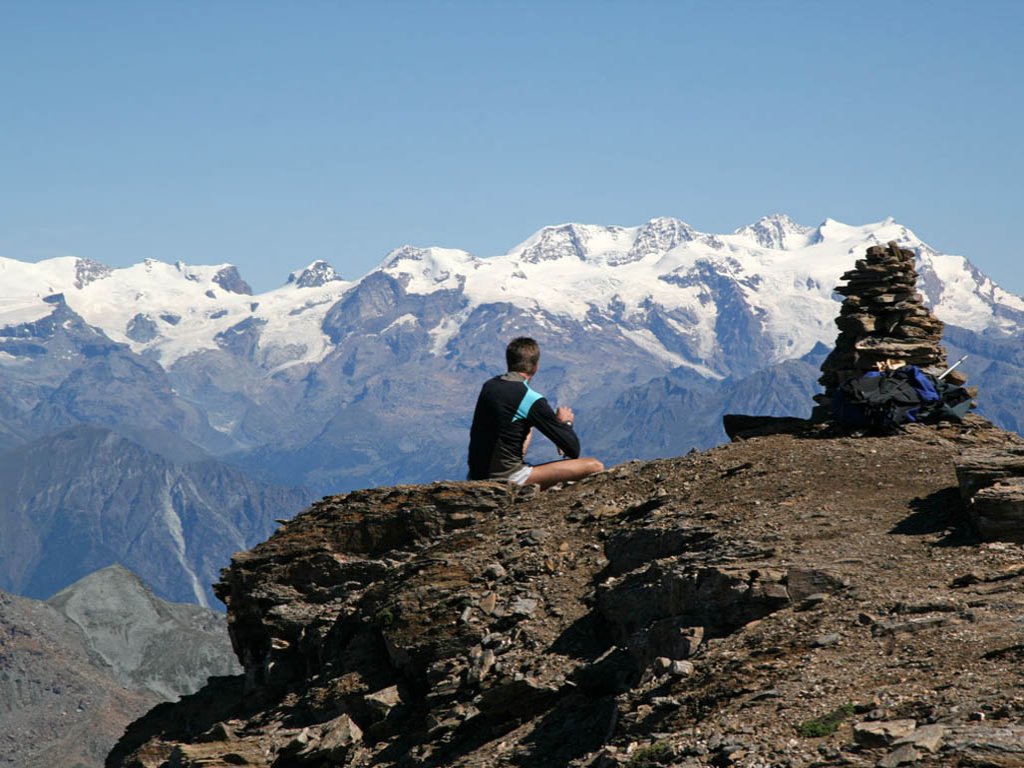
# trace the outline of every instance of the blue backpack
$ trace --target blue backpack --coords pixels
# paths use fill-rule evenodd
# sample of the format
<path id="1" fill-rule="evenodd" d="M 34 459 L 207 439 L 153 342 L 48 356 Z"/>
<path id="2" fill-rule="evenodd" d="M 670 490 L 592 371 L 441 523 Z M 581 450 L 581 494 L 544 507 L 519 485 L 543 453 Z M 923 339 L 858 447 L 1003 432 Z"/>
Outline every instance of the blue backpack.
<path id="1" fill-rule="evenodd" d="M 905 423 L 919 421 L 937 421 L 941 419 L 961 420 L 972 406 L 971 398 L 964 388 L 948 384 L 912 365 L 906 365 L 891 372 L 872 371 L 846 381 L 833 393 L 832 410 L 835 419 L 847 425 L 883 430 L 893 430 Z"/>

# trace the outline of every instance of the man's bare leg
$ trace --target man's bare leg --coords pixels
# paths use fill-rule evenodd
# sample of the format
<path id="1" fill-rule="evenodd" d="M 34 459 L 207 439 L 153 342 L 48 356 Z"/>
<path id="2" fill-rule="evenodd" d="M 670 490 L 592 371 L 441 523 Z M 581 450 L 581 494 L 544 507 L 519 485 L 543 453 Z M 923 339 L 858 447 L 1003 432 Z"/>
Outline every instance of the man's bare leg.
<path id="1" fill-rule="evenodd" d="M 578 480 L 604 470 L 604 464 L 595 458 L 579 458 L 552 462 L 535 466 L 531 470 L 530 474 L 525 484 L 532 484 L 539 485 L 543 491 L 561 482 Z"/>

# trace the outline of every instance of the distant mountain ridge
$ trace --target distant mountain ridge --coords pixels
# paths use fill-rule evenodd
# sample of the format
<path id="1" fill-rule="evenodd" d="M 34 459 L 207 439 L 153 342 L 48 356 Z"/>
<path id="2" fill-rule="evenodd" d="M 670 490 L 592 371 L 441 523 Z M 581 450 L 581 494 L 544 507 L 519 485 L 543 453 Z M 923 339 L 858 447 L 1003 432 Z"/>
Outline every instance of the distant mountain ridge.
<path id="1" fill-rule="evenodd" d="M 227 675 L 239 673 L 240 668 L 232 651 L 224 618 L 211 610 L 187 603 L 173 603 L 161 600 L 133 573 L 119 565 L 112 565 L 92 573 L 50 597 L 47 602 L 82 630 L 89 649 L 109 667 L 113 676 L 126 686 L 138 690 L 147 690 L 165 700 L 171 700 L 199 689 L 210 675 Z"/>
<path id="2" fill-rule="evenodd" d="M 235 469 L 208 459 L 187 461 L 165 457 L 122 435 L 99 426 L 80 425 L 9 451 L 0 463 L 0 526 L 6 532 L 0 539 L 0 588 L 41 599 L 91 572 L 114 563 L 123 563 L 145 578 L 159 594 L 173 600 L 219 606 L 209 587 L 232 554 L 272 532 L 275 518 L 295 514 L 311 499 L 307 493 L 264 485 Z"/>
<path id="3" fill-rule="evenodd" d="M 127 723 L 161 701 L 171 701 L 202 687 L 210 676 L 233 675 L 240 670 L 231 648 L 224 617 L 199 606 L 168 603 L 157 598 L 136 576 L 118 565 L 88 575 L 45 602 L 0 593 L 0 736 L 0 763 L 26 768 L 70 768 L 99 766 Z"/>
<path id="4" fill-rule="evenodd" d="M 0 586 L 40 596 L 69 582 L 46 581 L 60 562 L 66 580 L 116 560 L 136 568 L 164 597 L 210 602 L 209 585 L 240 541 L 299 511 L 311 494 L 283 490 L 300 486 L 323 495 L 361 487 L 465 478 L 466 436 L 480 382 L 503 370 L 503 347 L 514 335 L 534 336 L 545 350 L 534 385 L 553 402 L 574 405 L 584 449 L 610 463 L 682 453 L 722 441 L 721 415 L 728 411 L 807 416 L 821 358 L 836 338 L 834 286 L 869 246 L 893 240 L 916 252 L 920 291 L 946 325 L 951 355 L 971 354 L 964 368 L 981 391 L 981 411 L 1009 429 L 1024 427 L 1024 399 L 1016 382 L 1024 379 L 1024 300 L 1003 290 L 962 256 L 940 253 L 893 219 L 855 227 L 830 219 L 812 228 L 775 214 L 729 234 L 702 233 L 677 218 L 657 218 L 635 227 L 565 224 L 542 229 L 503 255 L 481 258 L 457 249 L 400 247 L 363 277 L 348 281 L 322 260 L 292 273 L 283 287 L 255 295 L 232 265 L 195 266 L 149 260 L 121 270 L 70 257 L 31 264 L 0 258 L 0 455 L 4 455 L 8 515 L 24 521 L 18 558 L 3 562 Z M 111 433 L 63 462 L 48 460 L 72 446 L 67 435 L 93 428 Z M 100 460 L 155 480 L 146 486 L 94 465 Z M 542 441 L 533 441 L 532 462 L 556 458 Z M 139 537 L 126 537 L 109 520 L 123 520 Z"/>

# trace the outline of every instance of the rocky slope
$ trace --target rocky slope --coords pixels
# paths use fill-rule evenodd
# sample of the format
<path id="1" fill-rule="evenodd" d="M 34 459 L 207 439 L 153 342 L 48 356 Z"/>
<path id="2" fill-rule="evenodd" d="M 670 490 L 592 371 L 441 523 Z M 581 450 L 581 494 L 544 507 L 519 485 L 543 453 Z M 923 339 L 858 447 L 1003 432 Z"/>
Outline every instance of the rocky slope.
<path id="1" fill-rule="evenodd" d="M 92 574 L 64 590 L 46 603 L 0 592 L 0 764 L 23 768 L 91 768 L 100 764 L 128 723 L 162 700 L 176 699 L 201 687 L 211 675 L 234 674 L 240 669 L 231 653 L 223 616 L 192 605 L 171 604 L 157 599 L 134 575 L 116 566 Z"/>
<path id="2" fill-rule="evenodd" d="M 238 665 L 227 641 L 225 621 L 221 615 L 192 604 L 167 602 L 156 597 L 136 575 L 116 564 L 93 573 L 51 597 L 47 603 L 81 629 L 91 654 L 108 667 L 110 674 L 126 688 L 149 691 L 165 701 L 200 689 L 211 675 L 227 675 L 238 671 Z"/>
<path id="3" fill-rule="evenodd" d="M 776 766 L 901 764 L 1013 766 L 1024 764 L 1024 697 L 1017 694 L 1024 581 L 1019 545 L 979 543 L 968 528 L 952 462 L 965 448 L 1022 446 L 1021 439 L 972 416 L 964 425 L 914 426 L 893 437 L 854 436 L 807 424 L 675 459 L 625 464 L 566 488 L 535 495 L 492 483 L 445 483 L 361 491 L 325 499 L 283 527 L 265 543 L 235 557 L 216 589 L 228 604 L 231 635 L 245 675 L 217 681 L 175 705 L 163 705 L 132 725 L 107 762 L 109 768 L 251 765 L 284 767 L 341 765 L 460 766 Z"/>

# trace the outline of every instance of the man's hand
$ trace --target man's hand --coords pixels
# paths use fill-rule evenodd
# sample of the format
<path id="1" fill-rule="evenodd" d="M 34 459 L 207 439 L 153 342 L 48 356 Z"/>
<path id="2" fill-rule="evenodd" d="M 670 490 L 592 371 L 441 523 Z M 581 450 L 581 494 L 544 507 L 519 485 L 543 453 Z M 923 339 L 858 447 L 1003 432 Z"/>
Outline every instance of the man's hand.
<path id="1" fill-rule="evenodd" d="M 534 429 L 530 428 L 527 433 L 522 446 L 522 453 L 524 457 L 525 457 L 532 439 L 533 430 Z"/>
<path id="2" fill-rule="evenodd" d="M 566 406 L 559 406 L 556 410 L 555 417 L 561 423 L 572 427 L 574 416 L 572 409 Z M 558 452 L 559 456 L 564 456 L 564 451 L 560 448 L 558 448 Z"/>

